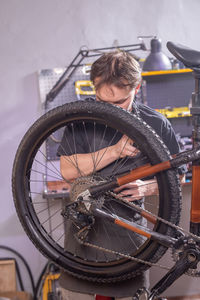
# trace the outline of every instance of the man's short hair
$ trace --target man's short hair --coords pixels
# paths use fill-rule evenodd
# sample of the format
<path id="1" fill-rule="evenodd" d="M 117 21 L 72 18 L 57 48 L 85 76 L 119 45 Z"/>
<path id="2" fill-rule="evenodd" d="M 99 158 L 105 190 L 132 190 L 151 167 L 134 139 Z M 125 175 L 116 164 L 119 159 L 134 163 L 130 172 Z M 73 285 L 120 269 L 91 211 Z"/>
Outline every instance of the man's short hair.
<path id="1" fill-rule="evenodd" d="M 114 51 L 105 53 L 92 64 L 90 78 L 94 85 L 96 90 L 104 84 L 112 84 L 120 88 L 127 87 L 125 86 L 130 86 L 131 89 L 136 88 L 141 81 L 141 70 L 139 64 L 131 53 L 120 50 L 116 50 Z M 98 77 L 98 79 L 95 83 L 95 81 Z"/>

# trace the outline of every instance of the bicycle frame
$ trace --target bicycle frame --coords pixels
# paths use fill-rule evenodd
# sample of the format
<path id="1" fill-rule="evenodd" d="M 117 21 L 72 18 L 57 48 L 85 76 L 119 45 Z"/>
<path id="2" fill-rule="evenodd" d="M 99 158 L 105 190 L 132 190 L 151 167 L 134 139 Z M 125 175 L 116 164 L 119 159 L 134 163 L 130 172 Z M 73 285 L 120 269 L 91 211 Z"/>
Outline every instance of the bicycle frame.
<path id="1" fill-rule="evenodd" d="M 152 288 L 150 292 L 145 289 L 139 290 L 134 299 L 140 299 L 140 296 L 146 293 L 146 299 L 152 300 L 166 290 L 169 286 L 189 269 L 195 268 L 200 260 L 200 252 L 197 248 L 198 243 L 200 243 L 200 237 L 198 236 L 200 224 L 200 208 L 199 210 L 200 202 L 200 189 L 198 181 L 200 173 L 200 147 L 199 143 L 195 143 L 195 148 L 177 155 L 172 159 L 153 166 L 148 164 L 131 171 L 127 174 L 119 177 L 112 181 L 95 186 L 90 187 L 89 189 L 80 194 L 77 200 L 80 201 L 89 199 L 92 195 L 94 197 L 98 194 L 104 193 L 117 187 L 135 180 L 144 178 L 172 168 L 176 168 L 181 165 L 193 161 L 192 171 L 193 169 L 191 208 L 191 214 L 190 229 L 191 233 L 186 235 L 187 232 L 180 228 L 179 237 L 174 238 L 154 231 L 144 226 L 139 225 L 135 222 L 126 220 L 118 216 L 106 212 L 101 209 L 94 207 L 92 211 L 94 216 L 99 216 L 127 229 L 147 238 L 154 240 L 159 243 L 168 248 L 177 246 L 181 238 L 185 237 L 185 248 L 175 264 L 159 282 Z M 133 203 L 131 205 L 136 212 L 153 224 L 156 224 L 157 221 L 164 221 L 158 217 L 148 213 Z M 179 227 L 173 224 L 167 224 L 173 227 L 178 231 Z M 79 233 L 82 234 L 86 228 L 82 228 Z M 121 198 L 115 201 L 122 201 L 127 202 Z M 79 239 L 81 243 L 84 239 L 84 235 L 82 241 L 80 234 Z"/>
<path id="2" fill-rule="evenodd" d="M 195 90 L 192 96 L 192 106 L 191 111 L 193 123 L 193 150 L 182 152 L 169 160 L 152 166 L 148 164 L 131 171 L 126 175 L 118 177 L 112 181 L 91 187 L 79 196 L 78 200 L 84 200 L 90 197 L 104 193 L 130 182 L 147 177 L 172 168 L 176 168 L 181 165 L 192 162 L 192 191 L 191 202 L 190 225 L 190 234 L 187 238 L 187 246 L 174 266 L 152 289 L 148 299 L 153 299 L 167 288 L 179 277 L 190 268 L 195 268 L 200 260 L 200 251 L 193 245 L 200 242 L 200 187 L 199 183 L 200 173 L 200 67 L 193 62 L 189 63 L 188 60 L 192 57 L 188 53 L 190 50 L 174 45 L 169 42 L 168 45 L 169 50 L 180 60 L 184 63 L 187 62 L 189 67 L 193 66 L 195 81 Z M 107 219 L 112 222 L 145 237 L 153 239 L 167 247 L 173 247 L 179 240 L 179 238 L 173 238 L 153 231 L 134 222 L 130 222 L 117 216 L 104 212 L 102 209 L 94 208 L 92 213 Z M 134 210 L 141 214 L 145 218 L 154 224 L 161 219 L 160 218 L 149 214 L 141 208 L 136 205 L 132 204 Z M 182 236 L 186 236 L 183 230 L 182 232 L 181 231 Z M 123 201 L 123 197 L 119 200 Z M 173 227 L 173 223 L 169 225 Z M 179 227 L 174 225 L 176 229 Z"/>

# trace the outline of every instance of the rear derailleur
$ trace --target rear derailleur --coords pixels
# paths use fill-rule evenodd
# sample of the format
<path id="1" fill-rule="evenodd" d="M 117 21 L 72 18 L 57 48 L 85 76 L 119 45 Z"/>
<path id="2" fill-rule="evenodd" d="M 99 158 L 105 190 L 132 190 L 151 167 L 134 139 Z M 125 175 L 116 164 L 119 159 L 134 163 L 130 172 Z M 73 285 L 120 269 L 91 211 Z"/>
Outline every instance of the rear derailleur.
<path id="1" fill-rule="evenodd" d="M 77 239 L 79 243 L 83 243 L 87 240 L 88 234 L 95 221 L 95 218 L 86 210 L 84 205 L 82 205 L 81 200 L 77 202 L 71 203 L 66 206 L 61 213 L 63 217 L 71 221 L 75 226 L 78 230 L 79 231 L 75 234 L 75 238 Z"/>

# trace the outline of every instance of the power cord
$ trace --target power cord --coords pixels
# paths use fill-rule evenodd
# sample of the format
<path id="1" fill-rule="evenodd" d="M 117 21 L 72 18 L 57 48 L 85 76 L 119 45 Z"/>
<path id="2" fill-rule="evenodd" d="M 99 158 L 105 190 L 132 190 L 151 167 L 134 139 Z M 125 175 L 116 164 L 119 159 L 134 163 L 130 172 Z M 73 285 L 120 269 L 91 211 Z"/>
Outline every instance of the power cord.
<path id="1" fill-rule="evenodd" d="M 35 289 L 35 297 L 37 300 L 38 296 L 41 286 L 43 286 L 44 280 L 44 276 L 47 270 L 48 270 L 49 262 L 47 263 L 46 264 L 41 272 L 41 273 L 38 279 Z"/>

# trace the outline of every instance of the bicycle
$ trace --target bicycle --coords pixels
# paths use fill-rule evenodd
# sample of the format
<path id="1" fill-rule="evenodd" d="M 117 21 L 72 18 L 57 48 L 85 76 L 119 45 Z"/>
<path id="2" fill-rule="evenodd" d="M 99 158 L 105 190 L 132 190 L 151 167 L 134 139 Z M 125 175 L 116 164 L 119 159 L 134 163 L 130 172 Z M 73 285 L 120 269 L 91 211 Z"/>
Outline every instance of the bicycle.
<path id="1" fill-rule="evenodd" d="M 39 250 L 52 261 L 64 268 L 72 275 L 87 280 L 101 282 L 115 282 L 128 279 L 155 265 L 161 266 L 157 263 L 169 247 L 173 249 L 175 264 L 159 282 L 149 292 L 144 289 L 140 290 L 135 297 L 139 299 L 145 292 L 148 299 L 153 299 L 160 294 L 184 273 L 196 276 L 200 276 L 198 265 L 200 258 L 200 213 L 198 178 L 200 171 L 200 52 L 167 42 L 168 48 L 176 58 L 194 71 L 196 86 L 191 110 L 194 126 L 193 134 L 194 146 L 192 150 L 183 152 L 172 158 L 164 144 L 151 128 L 139 117 L 110 104 L 96 102 L 92 100 L 67 103 L 48 112 L 36 121 L 24 136 L 17 151 L 13 168 L 12 185 L 14 201 L 19 218 L 28 236 Z M 91 175 L 86 176 L 80 172 L 76 159 L 70 162 L 75 165 L 80 175 L 73 183 L 64 181 L 60 173 L 59 161 L 49 159 L 46 154 L 46 142 L 64 130 L 72 136 L 71 141 L 66 140 L 67 147 L 76 151 L 77 143 L 76 132 L 82 133 L 82 137 L 88 145 L 94 164 L 94 169 Z M 192 201 L 190 233 L 178 226 L 181 209 L 181 194 L 179 178 L 176 167 L 193 161 Z M 118 159 L 104 175 L 96 169 L 103 156 L 92 154 L 117 142 L 124 135 L 134 141 L 134 145 L 137 149 L 136 159 L 132 163 L 129 158 Z M 158 196 L 142 201 L 131 202 L 122 198 L 115 193 L 115 188 L 134 180 L 152 177 L 156 179 L 159 192 Z M 119 239 L 123 234 L 123 244 Z M 99 134 L 99 127 L 103 128 Z M 115 249 L 112 248 L 115 240 Z"/>

